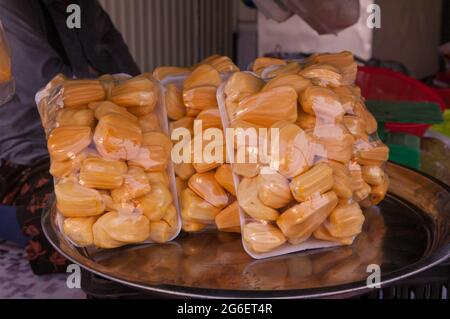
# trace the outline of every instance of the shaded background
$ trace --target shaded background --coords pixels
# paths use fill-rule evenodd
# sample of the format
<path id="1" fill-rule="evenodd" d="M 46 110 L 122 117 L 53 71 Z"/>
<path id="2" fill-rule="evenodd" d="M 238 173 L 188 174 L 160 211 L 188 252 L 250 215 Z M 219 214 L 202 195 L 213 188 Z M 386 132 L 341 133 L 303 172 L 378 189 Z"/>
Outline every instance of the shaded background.
<path id="1" fill-rule="evenodd" d="M 99 0 L 123 35 L 134 57 L 143 71 L 148 71 L 159 65 L 174 65 L 185 66 L 190 65 L 214 53 L 232 56 L 241 68 L 245 68 L 256 56 L 276 51 L 289 52 L 292 44 L 305 42 L 305 37 L 286 40 L 282 38 L 277 40 L 264 32 L 259 32 L 269 23 L 271 33 L 278 34 L 299 30 L 307 31 L 304 22 L 297 16 L 292 17 L 287 21 L 277 25 L 272 21 L 268 21 L 255 9 L 248 8 L 241 0 L 129 0 L 125 1 Z M 438 70 L 439 63 L 437 49 L 440 44 L 450 40 L 450 1 L 434 0 L 361 0 L 362 12 L 369 3 L 375 3 L 381 6 L 381 29 L 376 29 L 364 41 L 370 55 L 362 58 L 374 57 L 379 59 L 402 62 L 416 78 L 422 78 L 432 75 Z M 311 30 L 310 35 L 314 41 L 329 42 L 331 51 L 334 47 L 332 42 L 341 41 L 331 35 L 319 36 Z M 352 47 L 352 43 L 340 43 L 346 47 Z"/>

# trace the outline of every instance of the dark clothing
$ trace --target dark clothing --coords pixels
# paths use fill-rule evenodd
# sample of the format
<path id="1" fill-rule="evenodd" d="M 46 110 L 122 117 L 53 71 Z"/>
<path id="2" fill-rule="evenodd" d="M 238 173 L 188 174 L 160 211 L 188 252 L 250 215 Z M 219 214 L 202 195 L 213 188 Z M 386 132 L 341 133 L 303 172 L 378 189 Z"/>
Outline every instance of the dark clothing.
<path id="1" fill-rule="evenodd" d="M 32 269 L 35 274 L 44 274 L 56 272 L 66 272 L 67 260 L 57 252 L 53 248 L 46 239 L 41 226 L 41 215 L 43 210 L 46 206 L 53 192 L 53 179 L 49 172 L 49 159 L 44 159 L 34 164 L 34 167 L 27 167 L 6 162 L 0 169 L 0 204 L 11 206 L 16 206 L 16 211 L 17 219 L 25 236 L 30 238 L 25 248 Z"/>
<path id="2" fill-rule="evenodd" d="M 107 15 L 96 0 L 65 1 L 61 0 L 0 0 L 0 19 L 4 26 L 7 39 L 11 49 L 12 71 L 16 84 L 16 94 L 11 101 L 0 107 L 0 203 L 16 206 L 18 222 L 25 235 L 31 238 L 26 248 L 33 271 L 38 274 L 60 271 L 64 271 L 67 261 L 52 248 L 45 238 L 41 228 L 41 214 L 53 190 L 53 180 L 49 172 L 49 163 L 45 137 L 35 102 L 35 94 L 58 73 L 62 73 L 69 77 L 92 77 L 101 74 L 127 73 L 131 75 L 139 74 L 139 70 L 128 51 L 127 46 Z M 67 17 L 66 8 L 69 3 L 77 3 L 81 9 L 81 29 L 69 29 L 66 24 Z"/>
<path id="3" fill-rule="evenodd" d="M 69 29 L 66 24 L 67 15 L 66 8 L 68 1 L 56 0 L 0 0 L 0 19 L 4 26 L 7 39 L 11 48 L 12 70 L 16 83 L 16 94 L 11 101 L 0 107 L 0 160 L 7 160 L 17 164 L 30 165 L 35 161 L 47 156 L 46 141 L 34 100 L 36 92 L 60 72 L 70 77 L 92 77 L 90 70 L 95 69 L 101 74 L 126 73 L 133 75 L 139 74 L 139 70 L 128 51 L 128 49 L 121 36 L 97 1 L 89 0 L 70 1 L 81 5 L 81 29 Z"/>

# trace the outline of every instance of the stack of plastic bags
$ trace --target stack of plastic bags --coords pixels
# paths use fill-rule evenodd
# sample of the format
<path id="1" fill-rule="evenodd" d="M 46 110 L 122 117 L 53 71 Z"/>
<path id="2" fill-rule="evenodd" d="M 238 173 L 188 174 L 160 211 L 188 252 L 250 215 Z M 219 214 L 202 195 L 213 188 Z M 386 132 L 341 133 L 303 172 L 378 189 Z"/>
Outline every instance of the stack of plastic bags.
<path id="1" fill-rule="evenodd" d="M 376 205 L 383 199 L 389 186 L 389 180 L 383 169 L 389 150 L 378 138 L 376 121 L 366 108 L 358 87 L 354 86 L 357 66 L 351 53 L 319 54 L 301 62 L 258 57 L 248 71 L 240 71 L 228 57 L 212 56 L 190 68 L 158 67 L 153 73 L 131 78 L 104 76 L 97 80 L 70 80 L 58 76 L 36 96 L 43 124 L 48 135 L 48 147 L 52 162 L 51 172 L 54 177 L 58 213 L 62 230 L 72 241 L 81 246 L 94 245 L 101 248 L 110 248 L 147 241 L 166 242 L 176 237 L 181 226 L 185 232 L 196 232 L 211 228 L 229 232 L 241 232 L 245 249 L 255 259 L 302 250 L 339 245 L 350 245 L 361 231 L 365 219 L 361 207 Z M 203 156 L 207 149 L 211 151 L 212 159 Z"/>

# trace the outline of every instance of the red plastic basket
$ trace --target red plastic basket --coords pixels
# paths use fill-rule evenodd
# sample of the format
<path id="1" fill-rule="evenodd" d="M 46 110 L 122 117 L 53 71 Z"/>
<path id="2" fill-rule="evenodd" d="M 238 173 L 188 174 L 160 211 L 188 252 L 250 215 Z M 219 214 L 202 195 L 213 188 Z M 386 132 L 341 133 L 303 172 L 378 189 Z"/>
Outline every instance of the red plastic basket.
<path id="1" fill-rule="evenodd" d="M 450 108 L 450 89 L 439 88 L 435 88 L 434 90 L 442 99 L 445 102 L 446 108 Z"/>
<path id="2" fill-rule="evenodd" d="M 362 94 L 365 99 L 377 100 L 431 102 L 439 103 L 442 111 L 445 111 L 445 103 L 442 99 L 433 89 L 414 79 L 397 72 L 382 68 L 370 67 L 359 67 L 357 78 L 357 84 L 361 89 Z M 392 132 L 402 132 L 422 136 L 431 125 L 426 124 L 408 123 L 386 123 L 385 128 Z"/>

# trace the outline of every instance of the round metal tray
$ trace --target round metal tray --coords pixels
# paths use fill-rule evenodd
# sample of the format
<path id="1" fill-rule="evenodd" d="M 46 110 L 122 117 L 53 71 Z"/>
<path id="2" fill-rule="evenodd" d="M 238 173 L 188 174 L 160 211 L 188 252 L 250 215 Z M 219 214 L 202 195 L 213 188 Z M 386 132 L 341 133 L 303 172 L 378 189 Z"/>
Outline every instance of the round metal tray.
<path id="1" fill-rule="evenodd" d="M 152 293 L 182 297 L 237 298 L 299 298 L 342 297 L 362 294 L 371 290 L 365 282 L 372 271 L 369 265 L 380 265 L 382 287 L 425 270 L 450 257 L 450 188 L 428 176 L 389 162 L 386 169 L 391 179 L 391 185 L 386 199 L 378 206 L 365 210 L 366 221 L 363 232 L 357 238 L 352 246 L 314 250 L 261 260 L 253 260 L 243 250 L 239 234 L 208 232 L 196 234 L 182 234 L 175 241 L 165 244 L 150 244 L 126 247 L 110 250 L 92 250 L 77 248 L 65 239 L 56 226 L 54 205 L 45 212 L 42 222 L 45 233 L 52 244 L 66 257 L 93 273 L 116 282 Z"/>

